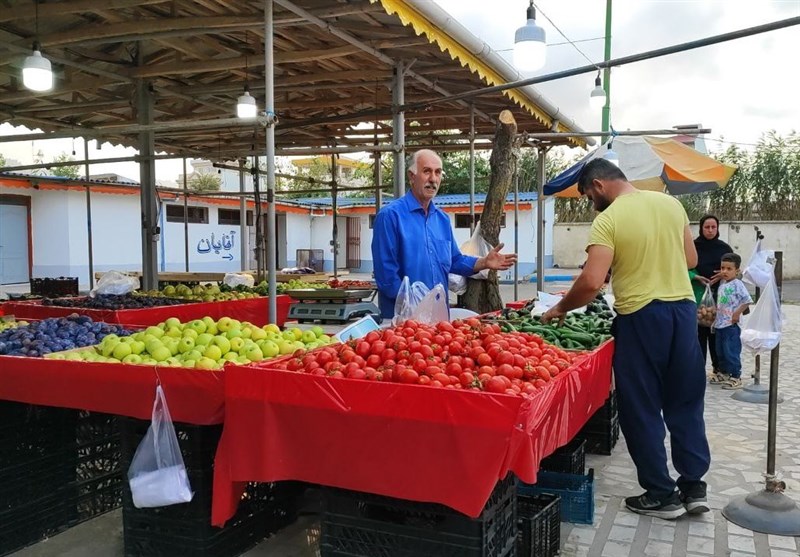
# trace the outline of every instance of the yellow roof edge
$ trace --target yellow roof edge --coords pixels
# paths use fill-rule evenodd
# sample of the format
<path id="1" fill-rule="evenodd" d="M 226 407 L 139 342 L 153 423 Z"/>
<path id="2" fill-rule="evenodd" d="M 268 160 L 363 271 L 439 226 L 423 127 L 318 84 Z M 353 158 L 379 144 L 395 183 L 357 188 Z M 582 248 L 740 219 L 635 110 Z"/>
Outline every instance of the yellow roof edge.
<path id="1" fill-rule="evenodd" d="M 425 35 L 431 43 L 436 44 L 442 52 L 447 52 L 453 60 L 457 61 L 491 85 L 499 85 L 507 83 L 497 72 L 462 46 L 457 40 L 435 26 L 422 14 L 402 0 L 370 0 L 370 3 L 380 3 L 388 14 L 397 16 L 404 25 L 410 25 L 417 35 Z M 552 126 L 553 120 L 535 104 L 517 90 L 511 89 L 502 92 L 520 107 L 526 110 L 544 125 L 548 127 Z M 585 141 L 579 137 L 573 137 L 568 140 L 576 146 L 586 148 Z M 557 128 L 558 132 L 566 133 L 572 131 L 559 122 Z"/>

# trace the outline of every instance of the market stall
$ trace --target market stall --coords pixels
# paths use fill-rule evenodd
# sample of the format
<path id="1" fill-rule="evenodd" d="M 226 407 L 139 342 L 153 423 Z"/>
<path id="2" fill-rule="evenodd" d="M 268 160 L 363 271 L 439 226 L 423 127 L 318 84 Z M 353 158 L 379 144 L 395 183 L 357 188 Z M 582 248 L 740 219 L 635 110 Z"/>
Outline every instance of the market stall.
<path id="1" fill-rule="evenodd" d="M 478 515 L 498 482 L 510 471 L 527 483 L 535 482 L 539 461 L 572 438 L 594 412 L 604 404 L 610 389 L 613 342 L 607 342 L 595 351 L 575 360 L 572 366 L 528 398 L 499 394 L 429 388 L 413 385 L 348 380 L 290 372 L 234 366 L 225 371 L 226 422 L 216 459 L 212 521 L 221 526 L 235 511 L 245 481 L 269 482 L 292 479 L 416 501 L 443 503 L 473 517 Z"/>

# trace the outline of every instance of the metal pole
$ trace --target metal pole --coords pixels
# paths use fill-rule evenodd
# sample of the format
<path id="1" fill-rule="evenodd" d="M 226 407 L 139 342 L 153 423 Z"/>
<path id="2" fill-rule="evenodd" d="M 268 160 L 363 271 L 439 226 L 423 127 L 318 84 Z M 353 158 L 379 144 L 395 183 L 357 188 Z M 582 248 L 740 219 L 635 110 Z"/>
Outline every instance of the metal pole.
<path id="1" fill-rule="evenodd" d="M 392 122 L 393 134 L 393 142 L 396 148 L 394 152 L 393 184 L 393 188 L 394 199 L 398 199 L 404 194 L 405 174 L 405 122 L 404 113 L 399 109 L 404 103 L 404 67 L 402 62 L 398 62 L 394 68 L 394 76 L 392 92 L 393 102 L 392 110 L 393 112 Z"/>
<path id="2" fill-rule="evenodd" d="M 538 147 L 537 170 L 537 232 L 536 236 L 537 242 L 537 256 L 536 260 L 537 286 L 538 291 L 544 292 L 544 281 L 545 223 L 544 217 L 545 203 L 544 195 L 545 173 L 545 165 L 546 149 L 542 147 Z"/>
<path id="3" fill-rule="evenodd" d="M 381 160 L 381 153 L 377 151 L 374 154 L 374 166 L 375 164 L 374 173 L 375 195 L 375 202 L 376 216 L 382 207 L 382 183 Z"/>
<path id="4" fill-rule="evenodd" d="M 275 204 L 275 127 L 273 121 L 266 126 L 267 197 L 268 204 L 267 213 L 267 260 L 269 305 L 268 319 L 270 323 L 276 323 L 277 319 L 276 282 L 276 253 L 275 230 L 276 225 Z M 274 40 L 273 31 L 273 0 L 265 0 L 264 4 L 265 16 L 265 30 L 264 34 L 265 46 L 265 110 L 268 118 L 274 114 L 274 87 L 273 44 Z"/>
<path id="5" fill-rule="evenodd" d="M 754 385 L 760 385 L 760 381 L 761 361 L 760 354 L 756 354 L 755 359 L 755 369 L 753 377 L 754 379 Z M 764 238 L 758 226 L 754 226 L 756 238 L 756 242 Z M 761 294 L 761 290 L 758 286 L 755 289 L 755 295 L 756 297 L 754 301 L 757 302 Z"/>
<path id="6" fill-rule="evenodd" d="M 469 203 L 470 211 L 470 234 L 473 235 L 475 228 L 475 204 L 474 202 L 475 190 L 475 116 L 474 103 L 470 103 L 470 139 L 469 143 L 470 147 L 469 153 L 470 153 L 469 165 L 470 187 Z"/>
<path id="7" fill-rule="evenodd" d="M 514 176 L 514 253 L 519 254 L 519 175 L 518 171 L 515 171 Z M 519 299 L 518 290 L 519 266 L 519 260 L 514 266 L 514 287 L 513 289 L 515 301 Z"/>
<path id="8" fill-rule="evenodd" d="M 138 137 L 140 159 L 140 196 L 142 231 L 142 289 L 147 290 L 155 290 L 158 286 L 158 256 L 156 245 L 159 232 L 157 220 L 158 212 L 156 201 L 154 149 L 155 135 L 151 129 L 140 133 Z M 144 80 L 137 80 L 136 88 L 137 96 L 138 123 L 142 125 L 150 125 L 153 121 L 153 99 L 151 83 Z M 139 57 L 139 64 L 142 64 L 143 46 L 140 42 Z"/>
<path id="9" fill-rule="evenodd" d="M 188 183 L 187 170 L 186 157 L 183 157 L 182 161 L 183 167 L 183 171 L 184 209 L 183 213 L 184 227 L 184 246 L 185 268 L 185 272 L 189 273 L 189 251 L 188 228 Z"/>
<path id="10" fill-rule="evenodd" d="M 605 66 L 603 76 L 603 85 L 606 95 L 606 100 L 602 110 L 602 119 L 601 128 L 603 132 L 608 132 L 610 125 L 610 73 L 610 66 Z M 604 54 L 604 62 L 611 60 L 611 54 L 612 4 L 612 0 L 606 0 L 606 7 L 605 37 Z M 601 142 L 605 141 L 607 136 L 603 134 Z"/>
<path id="11" fill-rule="evenodd" d="M 338 213 L 337 200 L 338 196 L 337 189 L 337 178 L 336 174 L 337 170 L 336 155 L 331 155 L 332 191 L 332 241 L 331 241 L 333 257 L 333 272 L 334 278 L 338 278 L 338 255 L 339 251 L 338 234 Z"/>
<path id="12" fill-rule="evenodd" d="M 780 343 L 771 352 L 770 365 L 769 405 L 768 412 L 768 439 L 767 470 L 767 488 L 769 488 L 771 478 L 774 482 L 775 466 L 776 440 L 778 389 L 778 376 Z M 776 284 L 778 288 L 778 300 L 779 306 L 782 299 L 782 259 L 783 253 L 780 251 L 776 251 L 774 272 Z"/>
<path id="13" fill-rule="evenodd" d="M 245 160 L 239 159 L 239 170 L 240 194 L 243 194 L 240 198 L 240 270 L 244 271 L 249 269 L 249 262 L 247 257 L 248 251 L 247 217 L 247 209 L 246 207 L 247 201 L 244 195 L 245 191 Z"/>
<path id="14" fill-rule="evenodd" d="M 89 156 L 88 139 L 84 137 L 85 168 L 86 190 L 87 231 L 88 267 L 89 281 L 90 289 L 94 289 L 93 245 L 92 222 L 91 195 L 90 186 L 88 182 L 90 174 L 89 169 Z"/>

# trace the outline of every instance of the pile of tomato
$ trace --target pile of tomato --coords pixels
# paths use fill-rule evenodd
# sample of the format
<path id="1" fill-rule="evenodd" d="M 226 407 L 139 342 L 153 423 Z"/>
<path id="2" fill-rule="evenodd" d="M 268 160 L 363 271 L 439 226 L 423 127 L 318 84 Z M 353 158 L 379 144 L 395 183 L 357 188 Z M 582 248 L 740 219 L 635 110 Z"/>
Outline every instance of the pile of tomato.
<path id="1" fill-rule="evenodd" d="M 502 333 L 498 324 L 486 324 L 473 318 L 461 321 L 445 322 L 429 325 L 408 320 L 399 327 L 370 332 L 363 338 L 321 348 L 305 353 L 298 352 L 291 357 L 270 363 L 270 368 L 332 377 L 425 385 L 438 388 L 475 390 L 514 395 L 530 395 L 543 387 L 557 375 L 569 367 L 575 355 L 544 342 L 538 335 L 520 332 Z"/>
<path id="2" fill-rule="evenodd" d="M 357 280 L 341 280 L 334 278 L 328 279 L 328 285 L 332 288 L 352 289 L 359 288 L 374 288 L 375 284 L 371 281 Z"/>

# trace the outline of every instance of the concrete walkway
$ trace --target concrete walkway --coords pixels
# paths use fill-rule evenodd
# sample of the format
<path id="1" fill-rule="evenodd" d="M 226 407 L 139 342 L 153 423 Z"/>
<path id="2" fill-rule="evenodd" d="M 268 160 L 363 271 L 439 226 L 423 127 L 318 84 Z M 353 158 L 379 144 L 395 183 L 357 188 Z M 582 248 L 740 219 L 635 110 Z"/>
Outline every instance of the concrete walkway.
<path id="1" fill-rule="evenodd" d="M 626 496 L 642 492 L 635 480 L 635 472 L 622 438 L 610 457 L 587 455 L 587 466 L 595 469 L 595 516 L 593 525 L 574 525 L 562 523 L 562 555 L 569 557 L 676 556 L 709 557 L 787 557 L 800 555 L 800 539 L 760 534 L 740 528 L 726 521 L 720 511 L 731 498 L 761 489 L 766 463 L 767 406 L 738 402 L 731 399 L 731 392 L 709 386 L 707 393 L 706 422 L 712 453 L 712 468 L 707 477 L 712 512 L 699 516 L 685 516 L 673 522 L 639 516 L 624 509 L 623 501 Z M 800 399 L 800 306 L 785 304 L 784 309 L 786 320 L 781 351 L 780 390 L 785 400 L 778 408 L 777 463 L 778 474 L 787 484 L 786 495 L 800 502 L 800 422 L 798 410 Z M 123 557 L 121 511 L 115 511 L 72 529 L 53 538 L 13 554 L 18 557 Z M 314 516 L 307 516 L 246 553 L 246 557 L 311 557 L 317 555 L 318 525 Z M 753 357 L 746 353 L 743 359 L 745 378 L 754 368 Z"/>

